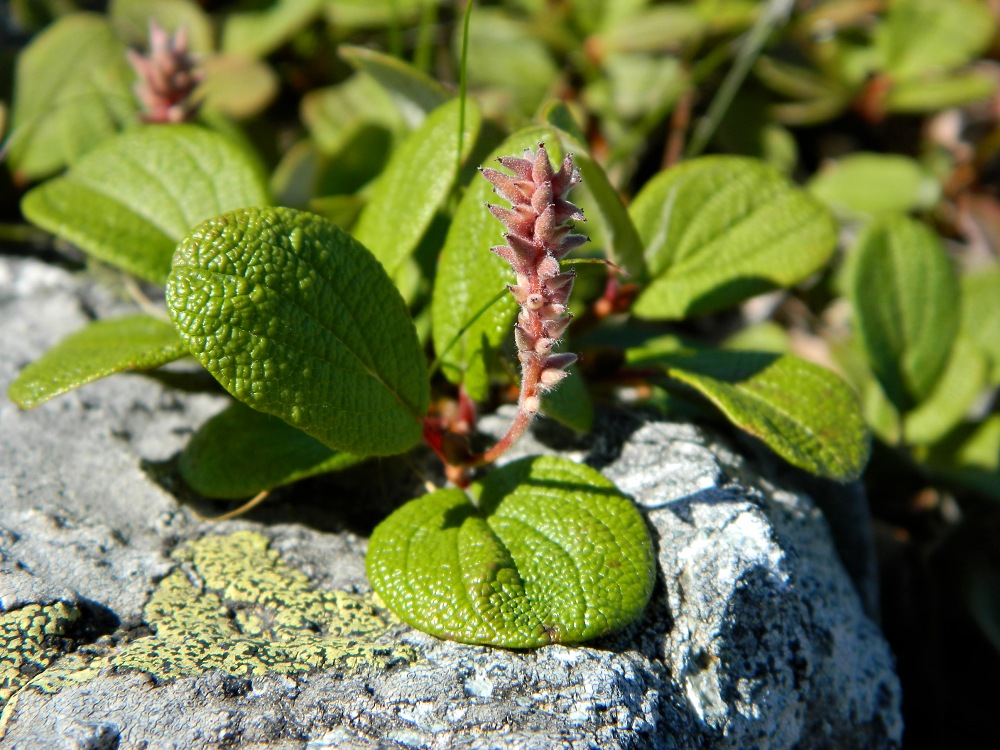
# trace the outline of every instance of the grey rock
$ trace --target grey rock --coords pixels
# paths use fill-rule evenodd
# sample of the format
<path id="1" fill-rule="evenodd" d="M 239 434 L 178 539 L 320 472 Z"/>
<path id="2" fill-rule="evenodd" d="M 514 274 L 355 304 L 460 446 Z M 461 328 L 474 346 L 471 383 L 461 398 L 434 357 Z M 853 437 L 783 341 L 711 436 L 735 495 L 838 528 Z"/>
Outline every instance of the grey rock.
<path id="1" fill-rule="evenodd" d="M 657 546 L 660 580 L 644 618 L 617 635 L 580 647 L 550 646 L 526 653 L 443 642 L 396 623 L 388 636 L 420 656 L 381 667 L 339 667 L 304 673 L 233 676 L 217 670 L 168 680 L 103 662 L 84 678 L 38 683 L 13 693 L 0 718 L 0 747 L 479 748 L 885 748 L 901 743 L 900 694 L 891 652 L 866 610 L 875 592 L 869 538 L 849 523 L 834 523 L 835 540 L 822 512 L 795 476 L 761 453 L 701 427 L 605 412 L 593 438 L 579 439 L 544 421 L 507 458 L 538 452 L 557 453 L 595 465 L 634 498 L 648 520 Z M 80 616 L 52 640 L 52 649 L 79 652 L 41 665 L 42 678 L 84 654 L 106 655 L 147 636 L 142 608 L 167 574 L 179 567 L 171 552 L 206 535 L 255 530 L 319 591 L 370 591 L 364 576 L 365 535 L 348 530 L 336 508 L 368 501 L 331 479 L 285 494 L 249 518 L 212 524 L 194 514 L 167 463 L 194 428 L 225 405 L 219 396 L 181 394 L 143 376 L 120 376 L 93 384 L 24 414 L 4 400 L 0 408 L 0 616 L 61 601 Z M 0 259 L 0 380 L 5 390 L 21 366 L 85 322 L 93 309 L 113 315 L 124 303 L 72 274 L 30 260 Z M 840 518 L 867 518 L 859 488 L 820 489 L 847 507 Z M 0 684 L 25 685 L 30 674 L 14 674 L 0 654 Z M 482 419 L 484 431 L 502 431 L 508 413 Z M 837 554 L 864 559 L 849 575 Z M 310 506 L 303 489 L 322 495 Z"/>

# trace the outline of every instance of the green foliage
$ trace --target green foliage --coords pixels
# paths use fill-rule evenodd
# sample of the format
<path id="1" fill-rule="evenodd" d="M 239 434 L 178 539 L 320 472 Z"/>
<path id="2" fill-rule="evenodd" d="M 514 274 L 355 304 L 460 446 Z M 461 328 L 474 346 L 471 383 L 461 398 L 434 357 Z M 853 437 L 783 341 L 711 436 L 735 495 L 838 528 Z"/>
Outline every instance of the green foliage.
<path id="1" fill-rule="evenodd" d="M 191 438 L 180 457 L 179 468 L 182 477 L 196 491 L 208 497 L 236 499 L 255 495 L 264 490 L 291 483 L 304 478 L 347 468 L 359 462 L 360 458 L 351 454 L 335 451 L 277 417 L 255 410 L 236 402 L 204 424 Z"/>
<path id="2" fill-rule="evenodd" d="M 474 501 L 458 489 L 443 489 L 409 502 L 386 519 L 371 536 L 367 566 L 372 587 L 404 621 L 435 635 L 465 642 L 516 648 L 584 641 L 620 629 L 643 611 L 654 584 L 653 550 L 644 520 L 632 503 L 595 470 L 563 459 L 540 457 L 520 460 L 496 470 L 469 488 Z"/>
<path id="3" fill-rule="evenodd" d="M 459 125 L 463 103 L 455 99 L 434 111 L 398 148 L 375 185 L 353 231 L 354 236 L 371 251 L 391 276 L 398 270 L 400 265 L 414 250 L 448 195 L 457 176 L 459 162 L 468 156 L 479 130 L 479 114 L 473 102 L 466 103 L 461 155 L 459 152 Z M 428 175 L 428 164 L 435 166 Z"/>
<path id="4" fill-rule="evenodd" d="M 841 481 L 856 480 L 867 463 L 869 455 L 867 432 L 854 395 L 842 380 L 827 370 L 793 356 L 760 352 L 719 350 L 687 355 L 660 356 L 652 360 L 663 367 L 670 378 L 695 390 L 709 400 L 734 424 L 765 443 L 789 463 L 818 475 Z M 636 365 L 650 360 L 636 357 Z"/>
<path id="5" fill-rule="evenodd" d="M 647 184 L 632 206 L 632 215 L 646 248 L 646 260 L 652 280 L 637 300 L 633 312 L 640 317 L 655 319 L 677 319 L 727 307 L 755 294 L 796 283 L 823 266 L 835 249 L 835 226 L 829 213 L 816 201 L 772 169 L 755 160 L 735 157 L 702 157 L 663 172 Z"/>
<path id="6" fill-rule="evenodd" d="M 846 218 L 889 215 L 931 208 L 940 197 L 940 185 L 914 160 L 901 156 L 858 152 L 822 169 L 808 184 L 811 193 Z"/>
<path id="7" fill-rule="evenodd" d="M 122 127 L 135 121 L 137 109 L 130 87 L 134 76 L 125 59 L 125 45 L 114 33 L 109 22 L 99 15 L 80 13 L 65 16 L 41 33 L 18 58 L 7 160 L 22 179 L 31 180 L 46 176 L 74 162 Z"/>
<path id="8" fill-rule="evenodd" d="M 187 348 L 172 325 L 145 315 L 137 315 L 123 318 L 95 322 L 65 338 L 39 359 L 25 367 L 10 387 L 8 394 L 11 400 L 24 409 L 31 409 L 50 399 L 98 379 L 129 370 L 151 370 L 187 355 Z"/>
<path id="9" fill-rule="evenodd" d="M 871 223 L 856 241 L 849 292 L 861 337 L 873 371 L 895 408 L 901 412 L 909 411 L 929 395 L 945 368 L 960 319 L 959 290 L 954 273 L 937 237 L 921 223 L 897 216 Z"/>
<path id="10" fill-rule="evenodd" d="M 199 225 L 179 244 L 165 292 L 171 317 L 193 354 L 233 396 L 259 410 L 273 414 L 337 450 L 373 455 L 396 454 L 413 446 L 421 436 L 421 420 L 428 406 L 426 365 L 404 303 L 382 267 L 364 247 L 333 224 L 316 216 L 287 209 L 257 208 L 225 214 Z"/>
<path id="11" fill-rule="evenodd" d="M 15 59 L 6 157 L 11 212 L 20 191 L 23 217 L 88 255 L 165 289 L 171 323 L 141 316 L 91 324 L 24 369 L 9 394 L 23 409 L 107 375 L 194 355 L 237 400 L 198 430 L 179 460 L 181 477 L 203 495 L 233 499 L 427 443 L 460 486 L 493 457 L 462 452 L 476 413 L 515 399 L 519 361 L 556 347 L 582 356 L 559 387 L 540 390 L 529 406 L 582 433 L 603 403 L 635 403 L 687 419 L 724 418 L 794 465 L 825 478 L 871 481 L 873 508 L 893 528 L 925 506 L 905 493 L 955 497 L 967 519 L 1000 496 L 1000 316 L 995 201 L 985 169 L 1000 153 L 990 98 L 997 91 L 990 46 L 995 24 L 986 0 L 778 3 L 731 0 L 503 1 L 473 7 L 469 39 L 458 15 L 429 0 L 283 0 L 266 3 L 113 0 L 105 16 L 21 3 L 17 18 L 40 29 Z M 369 562 L 375 587 L 408 622 L 448 637 L 517 647 L 590 638 L 625 624 L 642 610 L 655 569 L 649 541 L 634 509 L 590 469 L 530 458 L 481 476 L 469 496 L 450 488 L 413 501 L 377 529 Z M 554 168 L 570 153 L 582 180 L 569 197 L 588 217 L 571 228 L 590 237 L 560 267 L 575 274 L 570 327 L 543 342 L 512 339 L 519 307 L 506 285 L 520 282 L 491 247 L 505 244 L 504 229 L 483 204 L 509 205 L 473 168 L 536 149 L 544 141 Z M 202 83 L 180 109 L 184 124 L 153 124 L 124 55 L 126 45 L 145 52 L 150 17 L 171 31 L 186 27 Z M 995 571 L 988 560 L 961 569 L 971 615 L 990 638 L 1000 631 L 991 601 Z M 602 513 L 625 563 L 611 579 L 574 531 L 594 520 Z M 942 517 L 904 530 L 911 540 L 953 522 Z M 4 241 L 39 233 L 5 223 Z M 870 432 L 879 443 L 868 474 Z M 521 206 L 536 221 L 545 206 Z M 457 62 L 467 40 L 468 68 Z M 142 290 L 159 306 L 158 288 Z"/>
<path id="12" fill-rule="evenodd" d="M 142 278 L 161 283 L 166 279 L 175 245 L 195 224 L 225 211 L 248 205 L 267 205 L 268 197 L 256 164 L 241 148 L 215 132 L 191 125 L 141 127 L 104 142 L 63 176 L 40 185 L 25 196 L 22 206 L 25 215 L 36 224 L 70 240 L 95 257 Z"/>

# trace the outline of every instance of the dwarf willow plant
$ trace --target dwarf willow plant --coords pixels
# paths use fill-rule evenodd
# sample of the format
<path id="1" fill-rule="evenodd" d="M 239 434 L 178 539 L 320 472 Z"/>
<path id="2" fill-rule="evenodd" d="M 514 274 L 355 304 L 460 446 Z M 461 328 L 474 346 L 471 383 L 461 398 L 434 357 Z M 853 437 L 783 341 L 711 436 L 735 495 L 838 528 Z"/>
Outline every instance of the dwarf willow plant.
<path id="1" fill-rule="evenodd" d="M 169 80 L 188 88 L 193 80 L 184 40 L 155 31 L 151 58 L 134 57 L 147 122 L 100 141 L 61 175 L 32 188 L 21 203 L 25 217 L 107 263 L 164 288 L 167 316 L 136 315 L 91 324 L 27 366 L 10 388 L 10 397 L 24 409 L 117 371 L 153 369 L 191 355 L 235 398 L 234 404 L 200 428 L 179 459 L 180 474 L 205 496 L 235 499 L 378 456 L 402 454 L 425 442 L 441 457 L 452 485 L 409 502 L 382 522 L 371 537 L 367 567 L 372 586 L 401 618 L 433 635 L 515 648 L 586 640 L 620 629 L 642 613 L 655 581 L 655 556 L 645 523 L 633 504 L 595 470 L 563 459 L 535 456 L 483 471 L 506 452 L 540 413 L 588 431 L 592 406 L 573 353 L 559 350 L 575 306 L 590 328 L 622 339 L 623 364 L 607 382 L 662 385 L 753 435 L 794 466 L 843 482 L 858 477 L 868 458 L 868 432 L 852 391 L 833 372 L 788 354 L 712 348 L 673 336 L 631 336 L 621 312 L 652 325 L 722 310 L 761 292 L 794 285 L 825 267 L 836 248 L 836 224 L 829 209 L 772 168 L 750 157 L 714 156 L 690 160 L 653 176 L 627 208 L 564 105 L 554 104 L 532 125 L 502 138 L 484 123 L 474 99 L 453 98 L 406 66 L 374 53 L 352 53 L 382 86 L 401 97 L 417 124 L 393 151 L 348 230 L 319 213 L 274 206 L 256 154 L 228 128 L 166 121 L 197 116 L 197 106 L 171 98 Z M 516 410 L 509 430 L 491 448 L 474 447 L 475 403 L 497 403 L 497 385 L 517 382 Z M 914 371 L 879 373 L 899 381 L 898 393 L 925 393 L 937 376 L 914 362 Z M 568 195 L 585 208 L 595 254 L 577 229 L 584 212 Z M 521 368 L 517 377 L 505 366 L 510 338 Z M 481 177 L 466 168 L 492 149 Z M 885 329 L 862 323 L 873 348 Z M 569 296 L 580 278 L 586 283 L 583 302 Z M 483 206 L 495 192 L 511 206 Z"/>

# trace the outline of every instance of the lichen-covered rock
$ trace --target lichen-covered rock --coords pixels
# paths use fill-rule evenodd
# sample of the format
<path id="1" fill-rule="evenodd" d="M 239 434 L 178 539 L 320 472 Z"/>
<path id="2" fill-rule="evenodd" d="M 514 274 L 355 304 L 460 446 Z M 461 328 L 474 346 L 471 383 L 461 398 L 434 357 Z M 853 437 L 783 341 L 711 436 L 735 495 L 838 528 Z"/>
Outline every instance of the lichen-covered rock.
<path id="1" fill-rule="evenodd" d="M 594 438 L 575 440 L 545 421 L 507 459 L 538 452 L 559 453 L 597 467 L 637 502 L 653 530 L 661 578 L 643 619 L 615 636 L 580 647 L 550 646 L 522 653 L 440 641 L 406 627 L 378 605 L 364 579 L 365 534 L 349 531 L 360 507 L 401 501 L 398 478 L 361 474 L 369 488 L 329 481 L 282 494 L 253 518 L 217 523 L 202 521 L 183 502 L 167 462 L 194 427 L 225 404 L 218 396 L 182 394 L 143 377 L 121 376 L 86 387 L 25 414 L 0 402 L 0 677 L 0 747 L 159 748 L 237 747 L 448 748 L 885 748 L 900 742 L 899 688 L 888 648 L 864 609 L 871 604 L 870 548 L 845 522 L 832 524 L 841 533 L 834 541 L 821 512 L 785 469 L 756 460 L 706 429 L 618 414 L 602 415 Z M 32 261 L 0 259 L 0 382 L 6 387 L 19 367 L 86 320 L 86 310 L 115 311 L 122 304 L 65 272 Z M 813 484 L 811 494 L 825 493 L 845 504 L 843 518 L 865 517 L 861 493 Z M 484 430 L 502 430 L 502 416 L 483 420 Z M 851 554 L 853 583 L 837 556 Z"/>

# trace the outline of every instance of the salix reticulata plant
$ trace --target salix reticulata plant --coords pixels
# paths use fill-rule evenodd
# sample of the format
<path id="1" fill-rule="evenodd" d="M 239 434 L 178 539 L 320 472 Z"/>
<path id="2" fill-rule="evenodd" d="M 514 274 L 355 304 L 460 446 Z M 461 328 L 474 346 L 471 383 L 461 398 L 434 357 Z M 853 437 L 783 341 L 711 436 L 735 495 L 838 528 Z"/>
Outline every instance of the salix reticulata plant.
<path id="1" fill-rule="evenodd" d="M 588 240 L 584 235 L 571 232 L 570 220 L 584 220 L 581 209 L 566 199 L 566 194 L 581 181 L 570 154 L 566 156 L 558 172 L 553 170 L 544 144 L 539 144 L 537 152 L 525 151 L 524 158 L 502 157 L 498 160 L 512 175 L 490 168 L 481 169 L 482 175 L 494 185 L 494 191 L 511 203 L 510 209 L 490 204 L 488 208 L 509 230 L 503 235 L 508 244 L 492 247 L 492 251 L 510 264 L 516 276 L 516 283 L 508 287 L 520 306 L 515 329 L 515 337 L 522 376 L 518 400 L 517 416 L 505 436 L 481 457 L 484 462 L 491 462 L 511 446 L 524 431 L 540 408 L 540 396 L 545 390 L 553 388 L 568 374 L 566 368 L 577 360 L 577 354 L 553 352 L 571 319 L 566 306 L 575 278 L 573 270 L 562 272 L 559 263 L 570 251 Z"/>

